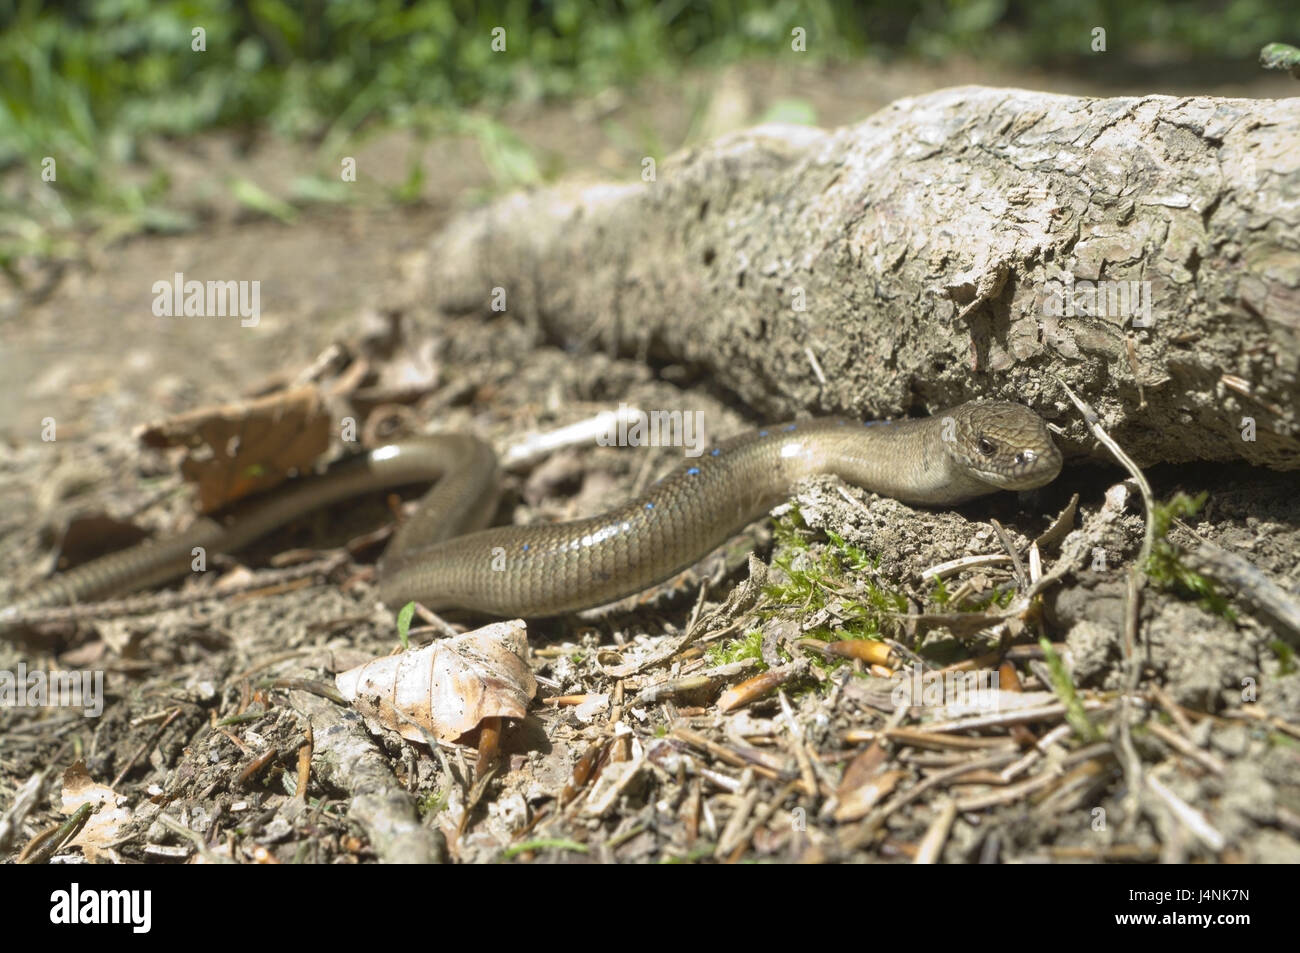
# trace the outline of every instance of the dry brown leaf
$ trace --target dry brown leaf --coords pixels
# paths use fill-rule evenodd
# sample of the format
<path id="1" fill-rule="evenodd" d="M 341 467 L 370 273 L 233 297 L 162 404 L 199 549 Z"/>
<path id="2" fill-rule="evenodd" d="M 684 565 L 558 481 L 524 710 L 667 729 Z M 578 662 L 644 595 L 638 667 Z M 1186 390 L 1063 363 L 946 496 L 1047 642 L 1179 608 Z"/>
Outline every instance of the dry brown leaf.
<path id="1" fill-rule="evenodd" d="M 880 741 L 876 740 L 866 749 L 858 754 L 848 765 L 837 789 L 836 795 L 841 801 L 853 791 L 864 784 L 880 770 L 887 757 L 887 753 Z"/>
<path id="2" fill-rule="evenodd" d="M 331 421 L 325 410 L 317 387 L 310 385 L 239 403 L 199 409 L 144 428 L 138 436 L 146 445 L 158 448 L 181 446 L 188 452 L 180 467 L 184 477 L 198 487 L 198 507 L 205 513 L 282 483 L 291 473 L 308 471 L 328 447 Z"/>
<path id="3" fill-rule="evenodd" d="M 526 663 L 527 635 L 525 623 L 518 619 L 492 624 L 451 639 L 441 640 L 421 649 L 378 658 L 336 676 L 336 686 L 355 708 L 412 741 L 424 741 L 421 726 L 442 741 L 452 742 L 478 726 L 483 719 L 499 717 L 523 718 L 537 685 Z"/>
<path id="4" fill-rule="evenodd" d="M 120 859 L 113 847 L 120 838 L 120 829 L 132 819 L 132 810 L 127 805 L 127 799 L 113 791 L 110 787 L 95 782 L 86 770 L 84 762 L 76 761 L 64 772 L 60 812 L 71 816 L 84 804 L 89 803 L 95 806 L 95 811 L 67 845 L 81 847 L 87 861 L 93 863 L 103 861 L 119 863 Z"/>
<path id="5" fill-rule="evenodd" d="M 834 817 L 837 822 L 844 823 L 861 819 L 897 786 L 898 782 L 907 776 L 908 772 L 901 770 L 888 770 L 874 777 L 840 797 L 840 802 L 834 813 Z"/>

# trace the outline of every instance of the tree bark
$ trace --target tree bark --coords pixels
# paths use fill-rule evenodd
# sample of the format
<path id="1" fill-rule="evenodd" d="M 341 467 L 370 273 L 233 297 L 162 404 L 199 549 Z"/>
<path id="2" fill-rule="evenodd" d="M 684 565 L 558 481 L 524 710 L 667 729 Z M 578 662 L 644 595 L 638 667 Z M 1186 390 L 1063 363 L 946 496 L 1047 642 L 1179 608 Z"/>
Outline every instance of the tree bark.
<path id="1" fill-rule="evenodd" d="M 447 311 L 491 311 L 494 289 L 504 289 L 506 309 L 565 346 L 593 346 L 695 365 L 755 409 L 773 417 L 808 411 L 875 415 L 929 412 L 976 396 L 1021 401 L 1064 427 L 1067 454 L 1101 456 L 1056 379 L 1065 382 L 1096 407 L 1109 431 L 1142 463 L 1242 459 L 1281 470 L 1300 466 L 1300 101 L 1164 97 L 1084 99 L 1025 91 L 967 87 L 899 101 L 859 124 L 835 131 L 766 125 L 727 137 L 663 161 L 653 180 L 621 185 L 562 186 L 507 198 L 457 219 L 433 243 L 428 267 L 433 301 Z M 1080 282 L 1106 280 L 1097 300 L 1127 313 L 1097 313 Z"/>

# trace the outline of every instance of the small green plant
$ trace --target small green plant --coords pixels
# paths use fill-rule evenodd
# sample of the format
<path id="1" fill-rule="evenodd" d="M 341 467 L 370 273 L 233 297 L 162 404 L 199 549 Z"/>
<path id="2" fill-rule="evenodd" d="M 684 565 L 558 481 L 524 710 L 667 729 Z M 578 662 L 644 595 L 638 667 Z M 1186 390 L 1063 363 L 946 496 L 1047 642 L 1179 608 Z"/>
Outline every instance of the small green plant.
<path id="1" fill-rule="evenodd" d="M 397 620 L 398 637 L 404 651 L 409 650 L 410 646 L 409 637 L 409 632 L 415 611 L 415 605 L 413 601 L 405 604 L 398 612 Z"/>
<path id="2" fill-rule="evenodd" d="M 1065 706 L 1067 721 L 1080 739 L 1089 743 L 1101 740 L 1101 734 L 1088 717 L 1082 702 L 1076 692 L 1069 673 L 1047 637 L 1041 637 L 1040 642 L 1050 674 L 1053 690 Z"/>
<path id="3" fill-rule="evenodd" d="M 442 811 L 448 805 L 449 793 L 446 789 L 437 789 L 427 794 L 417 802 L 417 808 L 421 817 L 429 817 Z"/>
<path id="4" fill-rule="evenodd" d="M 1145 570 L 1149 580 L 1183 598 L 1194 599 L 1203 610 L 1230 620 L 1236 617 L 1227 600 L 1217 589 L 1213 580 L 1187 567 L 1182 561 L 1178 547 L 1166 539 L 1174 519 L 1189 517 L 1199 512 L 1209 495 L 1204 492 L 1192 498 L 1180 492 L 1166 503 L 1156 505 L 1152 512 L 1155 539 Z"/>

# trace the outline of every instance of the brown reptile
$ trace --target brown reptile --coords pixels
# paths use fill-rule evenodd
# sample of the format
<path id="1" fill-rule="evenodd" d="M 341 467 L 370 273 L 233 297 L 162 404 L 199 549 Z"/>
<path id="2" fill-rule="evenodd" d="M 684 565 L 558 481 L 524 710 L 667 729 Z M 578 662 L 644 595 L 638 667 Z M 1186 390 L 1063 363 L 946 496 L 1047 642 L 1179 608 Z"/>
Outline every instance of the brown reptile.
<path id="1" fill-rule="evenodd" d="M 948 506 L 997 491 L 1034 489 L 1053 480 L 1061 468 L 1061 457 L 1042 419 L 1020 404 L 972 401 L 928 418 L 863 422 L 839 418 L 818 418 L 769 427 L 731 439 L 683 465 L 644 494 L 602 515 L 561 523 L 481 529 L 495 512 L 499 469 L 491 447 L 471 436 L 443 435 L 414 438 L 368 451 L 321 476 L 304 479 L 265 500 L 249 505 L 229 524 L 204 519 L 175 536 L 111 554 L 40 583 L 0 613 L 0 629 L 19 610 L 65 605 L 151 587 L 187 573 L 195 546 L 212 553 L 229 553 L 313 509 L 375 489 L 432 480 L 438 481 L 394 536 L 379 566 L 379 596 L 392 607 L 415 599 L 432 608 L 462 608 L 505 616 L 553 616 L 614 601 L 662 581 L 692 564 L 788 496 L 795 482 L 824 473 L 907 503 Z"/>

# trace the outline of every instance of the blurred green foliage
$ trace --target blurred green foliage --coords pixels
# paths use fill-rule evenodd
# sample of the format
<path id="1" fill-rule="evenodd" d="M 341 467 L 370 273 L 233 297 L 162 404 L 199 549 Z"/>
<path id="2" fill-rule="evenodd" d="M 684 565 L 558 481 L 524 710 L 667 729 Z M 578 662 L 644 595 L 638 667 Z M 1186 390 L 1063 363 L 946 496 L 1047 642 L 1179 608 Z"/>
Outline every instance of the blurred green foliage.
<path id="1" fill-rule="evenodd" d="M 22 217 L 48 224 L 75 220 L 73 207 L 123 215 L 148 228 L 184 227 L 185 221 L 151 206 L 167 184 L 161 173 L 129 180 L 105 171 L 135 159 L 142 136 L 184 136 L 215 127 L 268 128 L 294 137 L 346 138 L 365 123 L 416 123 L 472 107 L 589 93 L 654 75 L 672 76 L 685 65 L 714 65 L 744 57 L 786 55 L 795 26 L 806 30 L 809 61 L 864 55 L 946 57 L 959 53 L 1007 63 L 1067 67 L 1088 58 L 1091 28 L 1104 25 L 1112 64 L 1154 52 L 1190 61 L 1203 57 L 1253 59 L 1263 42 L 1287 38 L 1290 14 L 1268 0 L 1196 0 L 1173 7 L 1159 0 L 928 0 L 907 6 L 894 0 L 721 0 L 706 5 L 685 0 L 308 0 L 66 0 L 0 0 L 0 170 L 22 163 L 36 170 L 43 155 L 59 158 L 59 194 L 46 209 L 23 209 Z M 3 230 L 10 236 L 26 229 L 9 208 Z M 492 51 L 492 30 L 505 29 L 506 51 Z M 205 51 L 191 49 L 198 27 L 204 31 Z M 504 134 L 479 120 L 477 130 L 499 138 Z M 38 229 L 21 241 L 29 249 L 40 236 Z"/>

